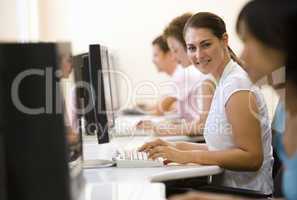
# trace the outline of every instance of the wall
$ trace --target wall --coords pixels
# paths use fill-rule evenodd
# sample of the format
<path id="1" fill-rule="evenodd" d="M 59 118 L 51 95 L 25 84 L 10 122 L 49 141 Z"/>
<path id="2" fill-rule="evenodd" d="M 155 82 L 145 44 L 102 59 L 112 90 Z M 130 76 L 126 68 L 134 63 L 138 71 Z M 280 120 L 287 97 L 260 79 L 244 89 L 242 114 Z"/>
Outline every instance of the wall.
<path id="1" fill-rule="evenodd" d="M 38 30 L 39 29 L 38 24 L 39 17 L 38 16 L 37 0 L 1 0 L 0 5 L 0 23 L 1 27 L 0 32 L 0 41 L 17 41 L 21 42 L 30 41 L 35 41 L 39 39 Z"/>
<path id="2" fill-rule="evenodd" d="M 100 43 L 112 48 L 114 53 L 118 59 L 116 60 L 119 68 L 127 76 L 132 87 L 132 91 L 144 81 L 148 81 L 155 85 L 167 80 L 167 76 L 163 74 L 158 74 L 154 66 L 151 61 L 151 41 L 162 32 L 165 26 L 175 17 L 186 12 L 210 11 L 220 15 L 225 20 L 230 37 L 230 44 L 234 51 L 239 53 L 241 48 L 241 44 L 235 32 L 235 24 L 238 13 L 247 0 L 239 0 L 235 1 L 229 0 L 189 0 L 185 1 L 175 0 L 153 0 L 147 1 L 141 0 L 126 0 L 122 1 L 112 0 L 74 0 L 70 1 L 49 0 L 45 1 L 39 1 L 40 27 L 40 39 L 44 41 L 48 41 L 71 40 L 73 47 L 73 52 L 76 53 L 82 52 L 87 50 L 88 44 L 95 43 Z M 127 84 L 121 84 L 122 88 L 121 91 L 126 91 Z M 128 93 L 121 93 L 121 98 L 124 100 Z M 157 93 L 163 93 L 162 89 L 156 87 Z"/>
<path id="3" fill-rule="evenodd" d="M 241 45 L 235 32 L 235 22 L 239 11 L 248 0 L 239 0 L 235 1 L 229 0 L 189 0 L 185 1 L 175 0 L 152 0 L 148 1 L 132 0 L 119 1 L 115 0 L 62 0 L 45 0 L 41 1 L 35 0 L 2 0 L 0 9 L 1 17 L 1 25 L 0 40 L 37 41 L 71 41 L 73 46 L 73 52 L 76 53 L 86 51 L 90 43 L 100 43 L 112 48 L 116 58 L 117 67 L 126 75 L 133 94 L 135 88 L 144 81 L 157 85 L 169 79 L 165 74 L 158 74 L 154 66 L 151 61 L 151 42 L 155 37 L 161 33 L 165 26 L 169 23 L 171 19 L 185 12 L 211 11 L 223 17 L 227 25 L 227 28 L 230 35 L 230 43 L 236 53 L 240 52 Z M 127 99 L 131 94 L 121 92 L 121 99 Z M 121 91 L 127 91 L 128 84 L 121 84 Z M 155 87 L 157 95 L 162 92 L 162 89 Z"/>
<path id="4" fill-rule="evenodd" d="M 15 0 L 1 0 L 0 7 L 0 23 L 1 27 L 0 32 L 0 41 L 9 41 L 16 40 L 18 37 L 19 39 L 19 32 L 17 22 L 18 24 L 17 17 L 17 13 L 16 11 L 17 9 Z"/>

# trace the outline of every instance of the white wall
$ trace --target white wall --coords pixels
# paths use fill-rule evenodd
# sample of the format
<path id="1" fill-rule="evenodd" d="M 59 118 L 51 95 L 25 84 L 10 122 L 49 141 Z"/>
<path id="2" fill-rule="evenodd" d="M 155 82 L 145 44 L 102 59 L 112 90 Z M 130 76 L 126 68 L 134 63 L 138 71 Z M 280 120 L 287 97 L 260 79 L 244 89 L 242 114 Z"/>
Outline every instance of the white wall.
<path id="1" fill-rule="evenodd" d="M 19 32 L 17 22 L 17 14 L 16 10 L 17 10 L 16 4 L 16 0 L 1 0 L 0 5 L 0 26 L 1 24 L 0 33 L 0 41 L 7 41 L 16 40 L 18 37 L 19 39 Z"/>
<path id="2" fill-rule="evenodd" d="M 230 38 L 230 45 L 236 53 L 240 53 L 241 44 L 235 32 L 235 24 L 238 13 L 243 6 L 248 0 L 189 0 L 185 1 L 177 0 L 126 0 L 122 1 L 114 0 L 44 0 L 40 1 L 36 0 L 1 0 L 0 12 L 1 14 L 1 38 L 24 38 L 28 40 L 38 39 L 42 41 L 63 41 L 67 40 L 72 42 L 74 53 L 86 51 L 90 43 L 101 43 L 113 49 L 116 54 L 118 66 L 128 77 L 133 88 L 143 81 L 150 81 L 157 84 L 169 79 L 166 75 L 158 74 L 154 66 L 151 61 L 151 41 L 162 32 L 165 26 L 175 17 L 189 11 L 195 13 L 201 11 L 208 11 L 213 12 L 223 17 L 226 23 Z M 126 99 L 128 96 L 127 92 L 121 94 L 122 99 Z M 122 85 L 122 91 L 128 90 Z M 33 9 L 37 7 L 37 11 Z"/>
<path id="3" fill-rule="evenodd" d="M 221 16 L 225 20 L 230 37 L 230 45 L 238 54 L 241 48 L 241 44 L 235 32 L 235 24 L 237 16 L 240 10 L 248 0 L 189 0 L 185 1 L 175 0 L 152 0 L 148 1 L 142 0 L 127 0 L 123 1 L 113 0 L 76 0 L 71 2 L 71 36 L 74 52 L 78 52 L 86 50 L 88 44 L 98 42 L 106 45 L 116 50 L 119 60 L 120 67 L 130 78 L 131 82 L 134 87 L 143 81 L 148 80 L 154 83 L 160 83 L 168 79 L 167 76 L 158 74 L 154 66 L 151 61 L 151 42 L 156 36 L 160 34 L 166 25 L 175 17 L 189 11 L 195 13 L 201 11 L 208 11 L 213 12 Z M 125 93 L 122 98 L 128 97 Z"/>
<path id="4" fill-rule="evenodd" d="M 39 20 L 37 9 L 37 0 L 1 0 L 0 3 L 0 41 L 16 41 L 21 42 L 30 41 L 34 41 L 38 40 L 38 18 Z"/>
<path id="5" fill-rule="evenodd" d="M 241 49 L 241 44 L 235 32 L 235 24 L 238 13 L 243 6 L 248 0 L 189 0 L 185 1 L 177 0 L 152 0 L 148 1 L 144 0 L 127 0 L 123 1 L 113 0 L 44 0 L 40 1 L 36 0 L 0 0 L 0 41 L 71 41 L 73 46 L 73 52 L 76 53 L 86 51 L 90 43 L 101 43 L 113 49 L 116 54 L 118 66 L 129 78 L 132 89 L 144 81 L 150 81 L 157 85 L 168 79 L 168 77 L 158 73 L 151 62 L 151 42 L 156 36 L 160 34 L 166 25 L 175 17 L 186 12 L 210 11 L 220 15 L 225 20 L 230 38 L 230 45 L 238 55 Z M 273 91 L 264 88 L 264 93 L 270 108 L 270 117 L 272 116 L 274 108 L 277 102 L 277 98 Z M 123 100 L 134 95 L 127 95 L 127 85 L 121 84 L 121 96 Z"/>

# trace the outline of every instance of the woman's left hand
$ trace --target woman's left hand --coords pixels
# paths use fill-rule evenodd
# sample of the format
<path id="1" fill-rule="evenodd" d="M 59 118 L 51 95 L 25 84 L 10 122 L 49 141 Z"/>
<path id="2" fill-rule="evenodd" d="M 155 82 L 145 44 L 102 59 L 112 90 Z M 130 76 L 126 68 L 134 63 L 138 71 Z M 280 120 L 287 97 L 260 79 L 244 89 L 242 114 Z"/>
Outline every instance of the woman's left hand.
<path id="1" fill-rule="evenodd" d="M 187 156 L 183 155 L 185 154 L 184 152 L 179 150 L 172 146 L 156 146 L 149 150 L 148 149 L 149 157 L 149 158 L 154 159 L 158 158 L 159 157 L 163 158 L 167 160 L 169 160 L 173 162 L 180 163 L 187 163 Z"/>
<path id="2" fill-rule="evenodd" d="M 149 130 L 153 130 L 155 126 L 155 125 L 152 121 L 148 120 L 143 120 L 139 122 L 138 122 L 136 126 L 138 129 Z"/>

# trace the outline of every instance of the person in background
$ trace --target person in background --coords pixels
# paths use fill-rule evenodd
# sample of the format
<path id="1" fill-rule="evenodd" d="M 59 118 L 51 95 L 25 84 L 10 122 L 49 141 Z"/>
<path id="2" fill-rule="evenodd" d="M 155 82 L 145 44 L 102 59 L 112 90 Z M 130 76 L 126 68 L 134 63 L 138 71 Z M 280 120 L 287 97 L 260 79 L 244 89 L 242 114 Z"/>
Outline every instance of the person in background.
<path id="1" fill-rule="evenodd" d="M 182 71 L 180 66 L 178 66 L 174 55 L 170 51 L 166 41 L 163 37 L 162 35 L 155 38 L 152 43 L 153 59 L 153 63 L 156 65 L 158 72 L 163 72 L 170 76 L 172 82 L 175 83 L 177 78 Z M 153 115 L 163 115 L 168 112 L 170 112 L 174 110 L 174 106 L 176 101 L 175 97 L 170 97 L 172 96 L 165 95 L 157 104 L 152 106 L 137 104 L 137 107 Z"/>
<path id="2" fill-rule="evenodd" d="M 251 79 L 255 82 L 266 76 L 270 76 L 276 72 L 280 73 L 282 77 L 281 81 L 272 79 L 269 84 L 274 87 L 280 96 L 280 102 L 277 107 L 273 124 L 276 131 L 274 138 L 274 144 L 283 163 L 284 167 L 284 172 L 282 184 L 282 188 L 285 199 L 290 200 L 297 199 L 297 193 L 296 189 L 297 183 L 297 136 L 296 132 L 297 118 L 296 106 L 297 96 L 297 75 L 296 67 L 297 63 L 296 58 L 296 30 L 293 29 L 297 27 L 297 5 L 296 1 L 287 0 L 283 1 L 271 0 L 260 0 L 248 2 L 241 11 L 237 21 L 237 31 L 244 44 L 242 55 L 246 65 L 246 69 Z M 189 193 L 185 195 L 181 195 L 170 198 L 170 200 L 235 200 L 244 199 L 241 197 L 236 197 L 204 193 Z M 284 84 L 286 91 L 286 97 L 282 88 L 280 91 L 280 84 Z"/>
<path id="3" fill-rule="evenodd" d="M 166 40 L 170 50 L 174 55 L 179 65 L 183 68 L 174 78 L 175 86 L 174 84 L 175 91 L 173 91 L 171 95 L 172 100 L 176 101 L 176 107 L 178 115 L 182 119 L 177 123 L 168 121 L 155 124 L 150 121 L 143 121 L 138 124 L 138 128 L 149 129 L 153 129 L 157 135 L 192 135 L 203 134 L 203 129 L 210 107 L 215 87 L 215 79 L 211 76 L 202 74 L 200 71 L 193 66 L 186 52 L 186 45 L 183 36 L 183 32 L 184 26 L 189 18 L 193 15 L 189 13 L 186 13 L 173 19 L 165 29 L 163 35 Z"/>
<path id="4" fill-rule="evenodd" d="M 254 87 L 247 74 L 236 61 L 238 60 L 235 56 L 228 44 L 228 37 L 224 21 L 218 16 L 212 13 L 206 12 L 201 12 L 192 16 L 187 22 L 184 28 L 184 35 L 187 47 L 188 54 L 195 66 L 202 72 L 206 74 L 212 74 L 215 78 L 217 82 L 217 86 L 213 98 L 208 116 L 204 128 L 204 137 L 207 144 L 201 144 L 186 142 L 180 142 L 172 143 L 164 141 L 160 139 L 144 144 L 139 151 L 144 151 L 149 153 L 149 157 L 154 159 L 160 157 L 179 163 L 195 163 L 205 165 L 217 165 L 225 169 L 222 175 L 217 177 L 215 181 L 220 185 L 229 187 L 247 189 L 261 192 L 267 195 L 272 194 L 272 166 L 273 162 L 271 140 L 271 131 L 267 108 L 263 97 L 258 87 Z"/>
<path id="5" fill-rule="evenodd" d="M 76 93 L 75 88 L 71 88 L 71 91 L 66 92 L 62 92 L 63 100 L 63 105 L 64 121 L 66 133 L 66 137 L 68 144 L 70 147 L 79 144 L 79 136 L 78 123 L 76 109 Z M 60 59 L 60 68 L 61 75 L 60 79 L 61 79 L 60 83 L 62 88 L 66 91 L 67 89 L 65 82 L 67 80 L 70 78 L 70 74 L 72 73 L 73 69 L 72 59 L 70 55 L 62 55 Z M 71 160 L 71 155 L 70 158 Z"/>

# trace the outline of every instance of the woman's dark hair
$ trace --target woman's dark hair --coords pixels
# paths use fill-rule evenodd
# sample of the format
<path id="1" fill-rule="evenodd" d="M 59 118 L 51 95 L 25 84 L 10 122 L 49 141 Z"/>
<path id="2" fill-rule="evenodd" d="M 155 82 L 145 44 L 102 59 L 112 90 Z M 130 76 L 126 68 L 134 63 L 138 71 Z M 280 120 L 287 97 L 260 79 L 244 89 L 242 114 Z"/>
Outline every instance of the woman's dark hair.
<path id="1" fill-rule="evenodd" d="M 283 51 L 286 56 L 286 79 L 293 81 L 297 87 L 297 78 L 296 53 L 297 51 L 296 36 L 297 18 L 296 20 L 297 12 L 297 4 L 296 0 L 254 0 L 247 3 L 241 11 L 238 17 L 236 25 L 236 29 L 239 34 L 241 26 L 243 23 L 248 32 L 252 35 L 258 40 L 268 47 Z"/>
<path id="2" fill-rule="evenodd" d="M 281 22 L 280 16 L 285 13 L 280 14 L 283 9 L 277 10 L 278 5 L 283 4 L 283 2 L 272 0 L 266 1 L 268 0 L 257 0 L 255 1 L 251 1 L 246 4 L 243 8 L 239 14 L 236 24 L 236 29 L 238 34 L 240 31 L 240 26 L 244 23 L 249 33 L 251 34 L 267 46 L 280 50 L 284 50 L 285 43 L 284 30 L 283 26 L 285 24 Z"/>
<path id="3" fill-rule="evenodd" d="M 222 18 L 212 13 L 208 12 L 199 12 L 192 16 L 187 22 L 184 27 L 183 34 L 184 36 L 188 28 L 206 28 L 210 30 L 217 38 L 222 39 L 224 34 L 226 33 L 226 27 L 225 23 Z M 235 54 L 229 46 L 228 47 L 228 48 L 231 58 L 240 65 L 242 66 L 242 62 Z"/>
<path id="4" fill-rule="evenodd" d="M 186 44 L 183 35 L 183 30 L 185 25 L 187 21 L 192 15 L 191 13 L 186 13 L 173 19 L 165 29 L 163 33 L 164 38 L 166 39 L 169 37 L 173 37 L 179 41 L 183 46 L 186 51 Z"/>
<path id="5" fill-rule="evenodd" d="M 162 52 L 166 53 L 169 52 L 169 48 L 165 39 L 163 36 L 159 36 L 152 41 L 152 45 L 157 45 L 162 51 Z"/>

